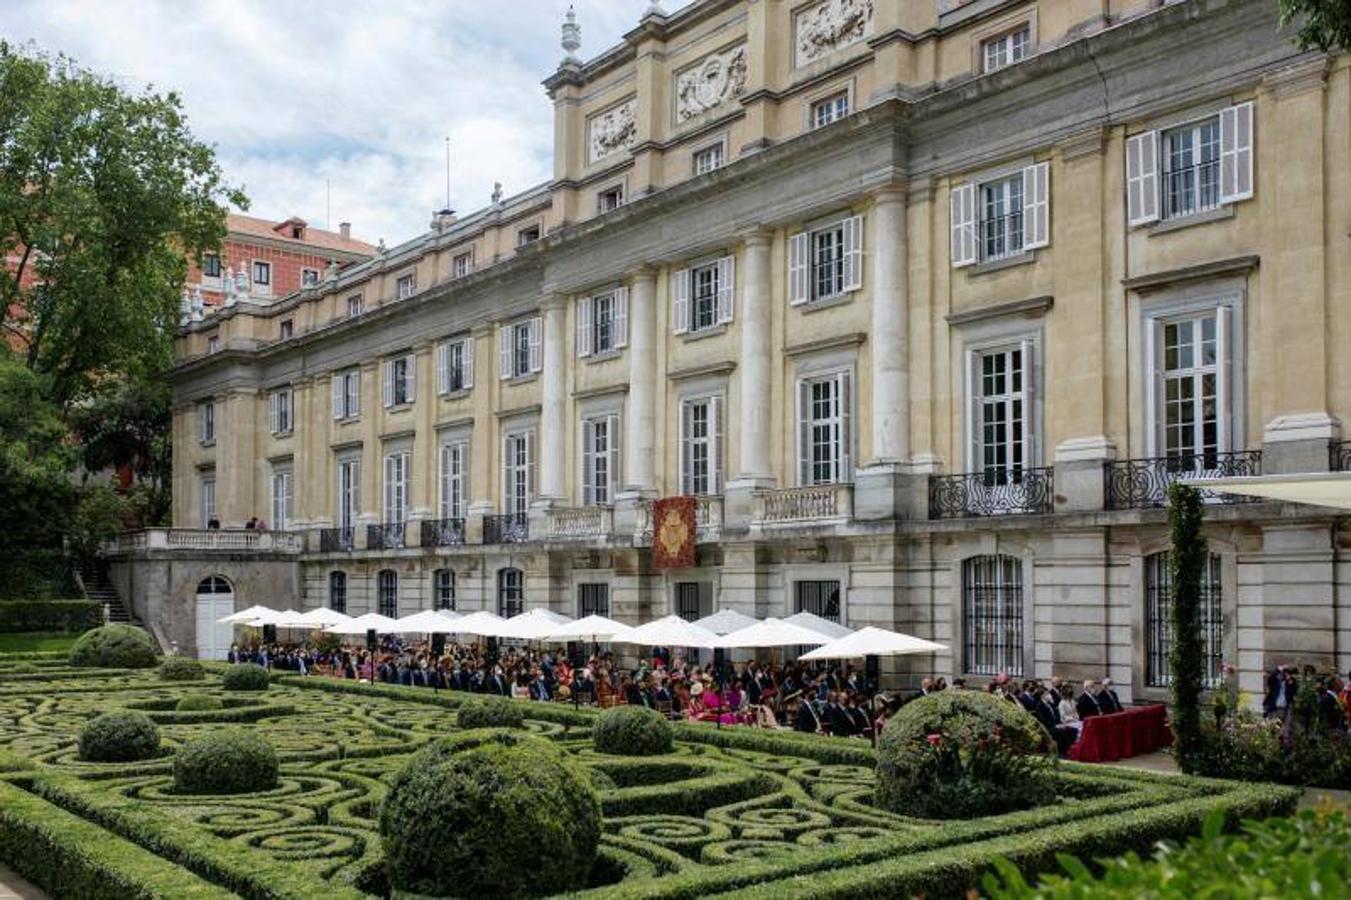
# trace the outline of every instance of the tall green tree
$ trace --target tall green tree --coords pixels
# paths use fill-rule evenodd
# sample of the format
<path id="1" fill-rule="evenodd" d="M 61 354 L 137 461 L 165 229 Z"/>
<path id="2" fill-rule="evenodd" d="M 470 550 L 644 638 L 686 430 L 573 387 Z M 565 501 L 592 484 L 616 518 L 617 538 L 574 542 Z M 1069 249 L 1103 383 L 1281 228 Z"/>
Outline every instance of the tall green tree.
<path id="1" fill-rule="evenodd" d="M 1326 52 L 1351 49 L 1351 0 L 1279 0 L 1279 22 L 1283 28 L 1294 22 L 1298 23 L 1296 39 L 1302 50 L 1316 49 Z"/>
<path id="2" fill-rule="evenodd" d="M 1171 550 L 1169 562 L 1172 582 L 1171 641 L 1169 655 L 1173 707 L 1172 728 L 1175 738 L 1175 752 L 1183 772 L 1195 771 L 1202 741 L 1200 701 L 1206 664 L 1201 615 L 1203 573 L 1208 553 L 1206 543 L 1201 533 L 1202 505 L 1199 492 L 1188 484 L 1172 483 L 1168 489 Z"/>
<path id="3" fill-rule="evenodd" d="M 79 441 L 83 466 L 89 472 L 128 469 L 135 479 L 131 526 L 144 527 L 166 524 L 170 509 L 172 465 L 170 389 L 166 380 L 134 376 L 100 385 L 88 400 L 72 408 L 69 418 L 72 429 Z"/>
<path id="4" fill-rule="evenodd" d="M 243 195 L 224 182 L 211 147 L 193 138 L 175 93 L 130 92 L 60 56 L 55 58 L 0 42 L 0 257 L 15 261 L 0 268 L 0 324 L 30 370 L 41 376 L 48 397 L 65 409 L 104 380 L 125 376 L 154 377 L 168 368 L 187 260 L 217 246 L 224 235 L 225 204 L 246 205 Z"/>

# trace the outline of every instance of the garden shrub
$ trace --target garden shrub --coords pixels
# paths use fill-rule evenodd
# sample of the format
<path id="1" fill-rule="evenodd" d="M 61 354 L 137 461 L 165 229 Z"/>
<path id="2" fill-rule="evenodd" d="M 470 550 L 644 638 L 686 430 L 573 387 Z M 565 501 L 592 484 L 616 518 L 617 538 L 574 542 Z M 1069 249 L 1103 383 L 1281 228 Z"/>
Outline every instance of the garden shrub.
<path id="1" fill-rule="evenodd" d="M 278 758 L 272 746 L 253 732 L 237 728 L 228 728 L 210 732 L 188 743 L 178 750 L 174 757 L 173 772 L 175 792 L 187 794 L 235 794 L 269 790 L 276 788 L 278 776 Z"/>
<path id="2" fill-rule="evenodd" d="M 83 726 L 78 739 L 78 755 L 81 760 L 95 762 L 126 762 L 154 758 L 159 752 L 160 737 L 157 725 L 145 713 L 129 710 L 117 710 L 101 714 Z"/>
<path id="3" fill-rule="evenodd" d="M 10 600 L 0 601 L 0 633 L 79 632 L 100 626 L 103 622 L 102 606 L 98 601 L 82 600 Z"/>
<path id="4" fill-rule="evenodd" d="M 877 800 L 880 806 L 898 814 L 934 818 L 972 818 L 1028 808 L 1055 799 L 1053 740 L 1038 721 L 1018 705 L 980 691 L 945 691 L 911 701 L 887 722 L 877 745 Z"/>
<path id="5" fill-rule="evenodd" d="M 469 730 L 481 728 L 522 728 L 524 723 L 524 712 L 521 706 L 501 698 L 476 698 L 465 701 L 458 709 L 458 724 L 461 729 Z"/>
<path id="6" fill-rule="evenodd" d="M 204 679 L 206 673 L 205 667 L 196 659 L 178 656 L 165 657 L 159 669 L 159 674 L 162 679 L 168 681 L 192 681 Z"/>
<path id="7" fill-rule="evenodd" d="M 223 677 L 223 688 L 228 691 L 263 691 L 268 688 L 270 679 L 267 670 L 255 663 L 244 663 L 231 666 L 225 670 Z"/>
<path id="8" fill-rule="evenodd" d="M 143 629 L 130 625 L 113 623 L 86 632 L 78 639 L 69 652 L 69 664 L 78 667 L 113 668 L 150 668 L 158 663 L 158 649 L 151 635 Z"/>
<path id="9" fill-rule="evenodd" d="M 174 711 L 181 712 L 187 712 L 221 710 L 225 707 L 221 698 L 212 695 L 197 693 L 185 694 L 174 706 Z"/>
<path id="10" fill-rule="evenodd" d="M 602 832 L 599 798 L 584 768 L 547 740 L 508 730 L 479 730 L 436 741 L 414 754 L 393 780 L 380 813 L 379 825 L 390 883 L 397 890 L 426 895 L 521 897 L 572 891 L 586 887 Z"/>
<path id="11" fill-rule="evenodd" d="M 593 729 L 594 749 L 601 753 L 632 756 L 648 756 L 669 753 L 673 748 L 673 731 L 667 719 L 658 712 L 643 706 L 620 706 L 608 710 L 600 715 Z"/>

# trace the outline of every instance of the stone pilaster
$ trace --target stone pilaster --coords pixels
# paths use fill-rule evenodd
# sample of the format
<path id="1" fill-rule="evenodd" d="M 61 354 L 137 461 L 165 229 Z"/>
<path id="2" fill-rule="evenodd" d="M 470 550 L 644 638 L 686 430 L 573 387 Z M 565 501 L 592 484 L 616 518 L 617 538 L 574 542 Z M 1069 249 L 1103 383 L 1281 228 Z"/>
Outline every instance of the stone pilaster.
<path id="1" fill-rule="evenodd" d="M 643 268 L 634 273 L 630 279 L 628 353 L 630 378 L 626 423 L 627 431 L 623 457 L 625 461 L 625 485 L 627 492 L 650 496 L 656 492 L 657 486 L 655 457 L 657 385 L 656 275 L 652 269 Z"/>
<path id="2" fill-rule="evenodd" d="M 552 294 L 541 303 L 543 335 L 543 371 L 541 381 L 541 409 L 538 437 L 539 500 L 549 503 L 561 502 L 566 496 L 565 461 L 567 456 L 565 442 L 568 431 L 566 419 L 567 390 L 566 309 L 564 297 Z"/>

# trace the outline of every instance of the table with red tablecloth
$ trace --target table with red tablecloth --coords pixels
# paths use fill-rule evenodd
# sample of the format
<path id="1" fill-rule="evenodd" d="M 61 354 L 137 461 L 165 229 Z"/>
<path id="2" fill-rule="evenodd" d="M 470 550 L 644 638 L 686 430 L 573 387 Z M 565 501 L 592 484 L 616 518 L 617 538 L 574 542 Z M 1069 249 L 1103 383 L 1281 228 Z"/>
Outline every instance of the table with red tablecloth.
<path id="1" fill-rule="evenodd" d="M 1084 720 L 1079 740 L 1069 748 L 1069 758 L 1084 762 L 1096 762 L 1111 761 L 1152 752 L 1171 745 L 1173 737 L 1166 720 L 1166 706 L 1156 705 L 1129 708 L 1117 713 L 1090 717 Z"/>

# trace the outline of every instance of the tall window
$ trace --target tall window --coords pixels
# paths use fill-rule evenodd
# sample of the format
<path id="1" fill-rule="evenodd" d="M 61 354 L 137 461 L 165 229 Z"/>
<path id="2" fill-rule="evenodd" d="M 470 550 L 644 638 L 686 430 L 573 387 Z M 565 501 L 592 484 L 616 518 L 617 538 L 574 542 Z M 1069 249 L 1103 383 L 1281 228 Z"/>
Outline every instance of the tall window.
<path id="1" fill-rule="evenodd" d="M 1029 465 L 1028 438 L 1029 387 L 1025 365 L 1030 359 L 1030 345 L 1025 342 L 1011 348 L 986 351 L 975 354 L 975 367 L 972 402 L 975 419 L 973 423 L 975 464 L 990 486 L 1021 482 L 1024 468 Z"/>
<path id="2" fill-rule="evenodd" d="M 293 430 L 294 422 L 294 393 L 289 387 L 271 392 L 269 396 L 269 429 L 271 434 L 275 435 L 288 434 Z"/>
<path id="3" fill-rule="evenodd" d="M 795 604 L 797 612 L 808 612 L 833 622 L 840 622 L 840 582 L 833 580 L 819 580 L 815 581 L 794 581 Z"/>
<path id="4" fill-rule="evenodd" d="M 608 292 L 579 300 L 577 307 L 577 354 L 583 357 L 614 352 L 627 345 L 628 289 L 622 287 Z"/>
<path id="5" fill-rule="evenodd" d="M 1161 219 L 1185 217 L 1254 197 L 1254 145 L 1255 107 L 1251 101 L 1223 108 L 1215 115 L 1166 130 L 1146 130 L 1126 139 L 1126 209 L 1129 226 L 1147 225 Z"/>
<path id="6" fill-rule="evenodd" d="M 436 610 L 454 610 L 456 603 L 456 578 L 453 570 L 444 568 L 433 571 L 433 605 Z"/>
<path id="7" fill-rule="evenodd" d="M 499 375 L 502 380 L 523 377 L 540 371 L 542 367 L 542 321 L 538 316 L 503 326 L 499 333 Z"/>
<path id="8" fill-rule="evenodd" d="M 293 474 L 290 468 L 274 470 L 271 480 L 272 527 L 276 530 L 284 531 L 289 529 L 292 519 L 293 497 Z"/>
<path id="9" fill-rule="evenodd" d="M 995 260 L 1019 253 L 1024 249 L 1024 179 L 1021 174 L 980 185 L 981 211 L 981 243 L 982 257 L 987 260 Z"/>
<path id="10" fill-rule="evenodd" d="M 847 91 L 842 91 L 826 98 L 812 103 L 810 110 L 811 128 L 821 128 L 847 116 L 849 112 L 849 97 Z"/>
<path id="11" fill-rule="evenodd" d="M 728 256 L 677 271 L 674 275 L 674 299 L 672 313 L 673 332 L 677 334 L 701 332 L 733 321 L 735 271 L 735 260 L 734 256 Z"/>
<path id="12" fill-rule="evenodd" d="M 850 372 L 845 371 L 801 379 L 798 384 L 799 464 L 799 481 L 801 485 L 843 483 L 852 480 L 851 445 L 852 441 Z"/>
<path id="13" fill-rule="evenodd" d="M 261 287 L 269 287 L 271 283 L 271 267 L 270 263 L 262 261 L 255 261 L 252 265 L 252 278 L 254 285 Z"/>
<path id="14" fill-rule="evenodd" d="M 972 674 L 1022 676 L 1024 668 L 1023 585 L 1022 561 L 1014 557 L 1002 555 L 972 557 L 963 563 L 963 631 L 964 651 L 963 670 Z"/>
<path id="15" fill-rule="evenodd" d="M 852 216 L 833 223 L 798 233 L 789 240 L 789 299 L 791 305 L 830 300 L 862 287 L 863 234 L 861 216 Z"/>
<path id="16" fill-rule="evenodd" d="M 355 418 L 360 414 L 360 372 L 357 368 L 335 374 L 332 379 L 332 395 L 333 417 L 339 420 Z"/>
<path id="17" fill-rule="evenodd" d="M 515 568 L 504 568 L 498 571 L 497 585 L 498 605 L 498 615 L 504 618 L 508 618 L 520 614 L 524 607 L 524 579 L 522 570 Z"/>
<path id="18" fill-rule="evenodd" d="M 1220 202 L 1220 125 L 1218 116 L 1166 131 L 1161 134 L 1162 164 L 1163 218 L 1173 218 L 1189 215 L 1216 208 Z"/>
<path id="19" fill-rule="evenodd" d="M 397 618 L 398 614 L 397 587 L 397 575 L 392 569 L 379 571 L 377 578 L 377 585 L 378 613 L 389 618 Z"/>
<path id="20" fill-rule="evenodd" d="M 328 605 L 331 610 L 345 614 L 347 597 L 347 574 L 342 571 L 332 571 L 329 577 L 329 590 Z"/>
<path id="21" fill-rule="evenodd" d="M 982 49 L 984 72 L 989 73 L 1026 58 L 1030 43 L 1030 27 L 1025 25 L 1015 30 L 983 42 Z"/>
<path id="22" fill-rule="evenodd" d="M 722 464 L 723 402 L 720 395 L 686 400 L 681 404 L 680 447 L 681 493 L 691 495 L 716 495 L 722 492 Z"/>
<path id="23" fill-rule="evenodd" d="M 214 473 L 201 475 L 200 484 L 202 519 L 202 528 L 209 527 L 211 523 L 216 517 L 216 479 Z"/>
<path id="24" fill-rule="evenodd" d="M 407 451 L 398 451 L 386 455 L 384 459 L 384 523 L 389 524 L 397 524 L 405 522 L 407 517 L 411 473 L 410 468 L 411 453 Z"/>
<path id="25" fill-rule="evenodd" d="M 609 583 L 584 583 L 578 585 L 578 612 L 579 618 L 591 615 L 610 617 L 610 598 Z"/>
<path id="26" fill-rule="evenodd" d="M 534 493 L 535 475 L 535 430 L 529 430 L 506 435 L 504 441 L 504 514 L 525 515 L 528 511 Z"/>
<path id="27" fill-rule="evenodd" d="M 406 299 L 414 295 L 416 282 L 414 273 L 408 273 L 398 278 L 396 282 L 396 297 L 400 300 Z"/>
<path id="28" fill-rule="evenodd" d="M 1173 587 L 1169 553 L 1161 552 L 1145 557 L 1147 673 L 1145 682 L 1151 687 L 1166 687 L 1172 682 L 1169 656 L 1172 640 L 1172 620 Z M 1216 687 L 1222 679 L 1223 630 L 1221 571 L 1220 556 L 1210 553 L 1202 575 L 1200 622 L 1203 634 L 1206 662 L 1205 677 L 1207 686 Z"/>
<path id="29" fill-rule="evenodd" d="M 437 348 L 437 392 L 443 395 L 473 388 L 473 355 L 474 343 L 472 337 L 465 337 L 440 343 Z"/>
<path id="30" fill-rule="evenodd" d="M 1188 465 L 1199 457 L 1205 468 L 1214 468 L 1216 455 L 1220 450 L 1220 416 L 1218 390 L 1218 340 L 1216 311 L 1162 324 L 1163 363 L 1161 372 L 1163 407 L 1162 431 L 1164 455 Z"/>
<path id="31" fill-rule="evenodd" d="M 222 267 L 220 257 L 215 254 L 206 254 L 203 259 L 203 275 L 208 278 L 219 278 L 222 273 Z"/>
<path id="32" fill-rule="evenodd" d="M 440 498 L 439 517 L 443 520 L 465 518 L 467 507 L 467 485 L 469 444 L 466 440 L 441 445 L 439 464 Z"/>
<path id="33" fill-rule="evenodd" d="M 205 401 L 197 405 L 199 438 L 200 442 L 205 445 L 214 443 L 216 438 L 215 417 L 215 407 L 213 401 Z"/>
<path id="34" fill-rule="evenodd" d="M 618 483 L 619 440 L 618 415 L 612 414 L 582 420 L 582 462 L 583 504 L 587 506 L 612 504 Z"/>
<path id="35" fill-rule="evenodd" d="M 383 394 L 384 406 L 387 408 L 414 403 L 416 395 L 415 379 L 416 375 L 416 357 L 411 353 L 384 361 L 383 370 Z"/>
<path id="36" fill-rule="evenodd" d="M 953 185 L 950 196 L 951 262 L 953 267 L 967 266 L 983 261 L 996 261 L 1048 246 L 1050 242 L 1050 164 L 1041 161 L 999 177 L 979 182 L 971 181 Z"/>

